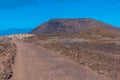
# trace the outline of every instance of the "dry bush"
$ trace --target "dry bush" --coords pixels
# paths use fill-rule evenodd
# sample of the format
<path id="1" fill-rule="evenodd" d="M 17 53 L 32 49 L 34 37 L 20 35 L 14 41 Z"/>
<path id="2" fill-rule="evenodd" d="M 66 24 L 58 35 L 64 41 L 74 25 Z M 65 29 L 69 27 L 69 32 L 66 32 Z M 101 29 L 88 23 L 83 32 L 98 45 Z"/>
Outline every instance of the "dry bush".
<path id="1" fill-rule="evenodd" d="M 9 80 L 12 76 L 13 72 L 12 71 L 12 65 L 14 64 L 14 60 L 16 53 L 16 49 L 17 51 L 16 46 L 14 43 L 10 42 L 1 42 L 0 45 L 0 61 L 1 59 L 0 64 L 0 80 Z"/>
<path id="2" fill-rule="evenodd" d="M 112 55 L 117 54 L 120 56 L 120 50 L 120 46 L 118 46 L 113 43 L 109 44 L 101 43 L 89 43 L 85 42 L 79 43 L 69 43 L 60 42 L 56 43 L 52 43 L 46 44 L 44 46 L 49 49 L 53 50 L 57 52 L 58 51 L 67 56 L 68 56 L 77 62 L 81 65 L 87 66 L 101 74 L 103 74 L 110 77 L 115 80 L 120 80 L 116 78 L 118 78 L 118 75 L 120 71 L 120 58 L 118 59 L 119 58 L 114 58 L 111 56 L 107 56 L 111 51 Z M 117 50 L 119 53 L 116 53 Z"/>
<path id="3" fill-rule="evenodd" d="M 110 37 L 112 39 L 111 37 L 107 35 L 106 37 L 101 36 L 97 35 L 93 36 L 95 34 L 77 34 L 73 35 L 67 34 L 57 33 L 53 33 L 55 34 L 40 35 L 36 36 L 38 37 L 36 40 L 32 39 L 30 39 L 34 41 L 31 41 L 38 45 L 42 45 L 40 44 L 43 43 L 42 46 L 46 47 L 44 48 L 50 49 L 70 57 L 72 59 L 79 63 L 81 65 L 87 66 L 91 68 L 93 70 L 99 73 L 110 77 L 114 80 L 120 80 L 119 76 L 120 72 L 120 45 L 116 45 L 116 43 L 113 37 L 113 40 L 101 40 L 102 38 L 106 38 Z M 84 39 L 85 41 L 79 42 L 80 41 L 76 41 L 76 39 L 79 40 Z M 90 40 L 88 41 L 85 40 Z"/>

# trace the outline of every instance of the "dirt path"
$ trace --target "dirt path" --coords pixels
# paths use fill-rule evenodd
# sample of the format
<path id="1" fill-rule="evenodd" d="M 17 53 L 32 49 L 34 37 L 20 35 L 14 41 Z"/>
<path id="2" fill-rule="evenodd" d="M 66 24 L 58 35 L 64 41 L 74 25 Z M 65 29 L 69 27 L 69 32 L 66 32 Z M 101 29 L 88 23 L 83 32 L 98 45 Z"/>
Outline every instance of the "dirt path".
<path id="1" fill-rule="evenodd" d="M 13 78 L 12 80 L 110 80 L 106 78 L 105 77 L 98 74 L 92 71 L 88 68 L 83 67 L 76 64 L 76 63 L 69 59 L 59 54 L 56 54 L 51 51 L 45 49 L 41 47 L 37 46 L 36 45 L 22 42 L 16 42 L 17 47 L 18 49 L 16 58 L 15 63 L 15 65 L 13 71 L 14 71 Z"/>

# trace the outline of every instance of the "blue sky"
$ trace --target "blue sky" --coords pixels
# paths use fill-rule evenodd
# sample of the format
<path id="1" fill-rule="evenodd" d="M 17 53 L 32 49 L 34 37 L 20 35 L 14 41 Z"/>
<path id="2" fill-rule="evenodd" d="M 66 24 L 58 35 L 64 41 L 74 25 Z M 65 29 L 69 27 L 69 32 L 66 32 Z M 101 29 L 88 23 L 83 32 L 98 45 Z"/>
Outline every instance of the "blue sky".
<path id="1" fill-rule="evenodd" d="M 92 18 L 103 21 L 116 26 L 120 27 L 120 1 L 118 0 L 0 0 L 0 30 L 4 29 L 15 28 L 34 28 L 41 24 L 42 23 L 54 18 Z"/>

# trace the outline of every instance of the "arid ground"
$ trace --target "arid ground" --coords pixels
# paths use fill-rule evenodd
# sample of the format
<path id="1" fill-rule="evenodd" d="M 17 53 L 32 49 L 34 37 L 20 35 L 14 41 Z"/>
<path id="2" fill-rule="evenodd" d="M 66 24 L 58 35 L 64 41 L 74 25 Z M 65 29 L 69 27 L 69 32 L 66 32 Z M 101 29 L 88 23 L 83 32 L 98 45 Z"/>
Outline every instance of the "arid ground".
<path id="1" fill-rule="evenodd" d="M 42 47 L 38 46 L 37 46 L 34 44 L 22 42 L 15 42 L 17 46 L 18 50 L 17 52 L 15 64 L 13 70 L 14 72 L 12 80 L 109 80 L 108 78 L 102 75 L 100 75 L 94 71 L 93 71 L 87 67 L 86 67 L 79 65 L 73 61 L 69 59 L 69 58 L 59 54 L 55 54 L 55 53 Z"/>
<path id="2" fill-rule="evenodd" d="M 41 46 L 47 49 L 47 50 L 51 50 L 55 52 L 53 53 L 56 54 L 67 56 L 67 57 L 75 62 L 81 66 L 86 67 L 90 68 L 89 69 L 97 74 L 106 76 L 113 80 L 120 80 L 120 46 L 120 42 L 119 38 L 115 37 L 113 38 L 109 37 L 105 37 L 97 35 L 73 35 L 57 34 L 53 34 L 51 35 L 40 35 L 36 37 L 33 37 L 24 39 L 25 42 L 30 43 L 35 43 L 36 45 Z M 80 77 L 79 79 L 81 80 Z M 66 60 L 66 57 L 65 58 Z"/>

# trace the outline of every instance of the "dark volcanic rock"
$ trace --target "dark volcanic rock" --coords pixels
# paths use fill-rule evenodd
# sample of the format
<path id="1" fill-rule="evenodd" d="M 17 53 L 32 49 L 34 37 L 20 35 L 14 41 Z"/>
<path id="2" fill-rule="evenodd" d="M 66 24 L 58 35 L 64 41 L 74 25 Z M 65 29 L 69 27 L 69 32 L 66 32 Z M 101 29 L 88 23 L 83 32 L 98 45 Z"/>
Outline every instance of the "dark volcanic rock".
<path id="1" fill-rule="evenodd" d="M 71 34 L 75 33 L 73 34 L 78 34 L 89 29 L 100 28 L 110 30 L 117 30 L 119 29 L 115 27 L 110 25 L 103 22 L 98 21 L 93 19 L 87 18 L 83 18 L 79 19 L 54 19 L 47 22 L 41 25 L 29 33 L 36 34 L 42 34 L 57 33 L 73 33 Z"/>

